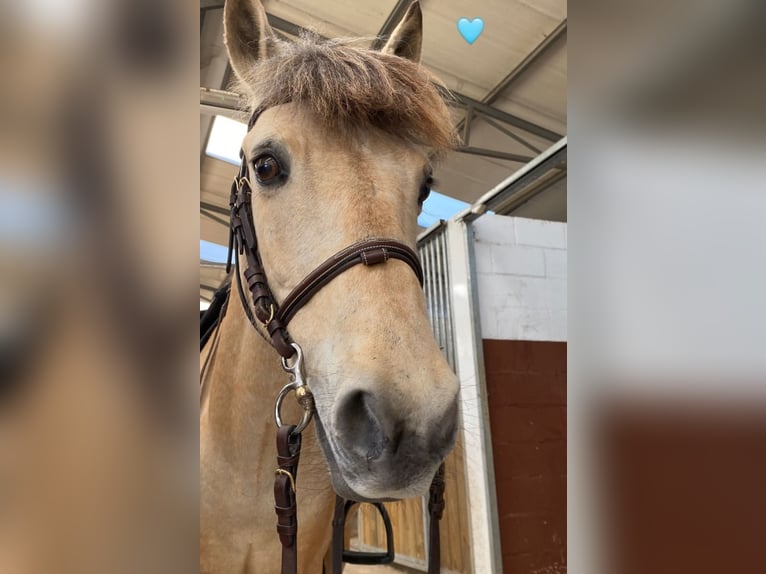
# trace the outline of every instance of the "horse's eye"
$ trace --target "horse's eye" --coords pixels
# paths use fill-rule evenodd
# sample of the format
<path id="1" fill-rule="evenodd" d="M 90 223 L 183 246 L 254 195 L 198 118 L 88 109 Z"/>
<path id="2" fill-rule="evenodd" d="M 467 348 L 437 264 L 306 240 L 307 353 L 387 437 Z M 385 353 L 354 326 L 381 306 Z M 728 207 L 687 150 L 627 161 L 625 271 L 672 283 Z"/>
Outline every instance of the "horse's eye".
<path id="1" fill-rule="evenodd" d="M 256 177 L 259 183 L 267 185 L 276 182 L 282 173 L 282 169 L 277 159 L 271 155 L 266 154 L 258 157 L 253 163 Z"/>
<path id="2" fill-rule="evenodd" d="M 428 197 L 430 193 L 433 182 L 432 177 L 428 177 L 422 186 L 421 186 L 418 198 L 418 203 L 421 207 L 425 201 Z"/>

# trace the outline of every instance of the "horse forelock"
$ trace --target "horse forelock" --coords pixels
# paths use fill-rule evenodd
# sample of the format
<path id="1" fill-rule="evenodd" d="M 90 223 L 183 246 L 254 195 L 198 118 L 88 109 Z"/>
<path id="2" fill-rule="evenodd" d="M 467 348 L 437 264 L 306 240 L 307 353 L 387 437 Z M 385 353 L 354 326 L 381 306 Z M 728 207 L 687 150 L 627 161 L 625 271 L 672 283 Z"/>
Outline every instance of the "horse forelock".
<path id="1" fill-rule="evenodd" d="M 358 47 L 358 40 L 325 40 L 308 32 L 295 41 L 274 41 L 273 56 L 258 63 L 240 81 L 239 89 L 247 94 L 249 109 L 267 108 L 289 103 L 297 103 L 307 106 L 331 127 L 342 130 L 374 127 L 409 142 L 427 147 L 437 154 L 455 146 L 456 138 L 449 110 L 432 74 L 421 65 L 400 57 Z"/>

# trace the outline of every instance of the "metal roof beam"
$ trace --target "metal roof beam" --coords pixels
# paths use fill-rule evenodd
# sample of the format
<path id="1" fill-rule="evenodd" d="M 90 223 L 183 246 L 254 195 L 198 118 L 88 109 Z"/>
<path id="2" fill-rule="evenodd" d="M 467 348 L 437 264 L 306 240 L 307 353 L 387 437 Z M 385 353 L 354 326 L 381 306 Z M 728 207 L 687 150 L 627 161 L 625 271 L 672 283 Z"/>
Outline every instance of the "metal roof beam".
<path id="1" fill-rule="evenodd" d="M 521 129 L 549 141 L 558 141 L 562 136 L 554 132 L 523 119 L 478 101 L 462 94 L 454 92 L 447 92 L 437 84 L 438 89 L 445 95 L 448 103 L 453 102 L 457 105 L 468 108 L 473 107 L 475 111 Z M 245 117 L 240 107 L 242 100 L 238 94 L 221 90 L 212 90 L 208 88 L 200 88 L 200 100 L 201 110 L 207 113 L 224 115 L 241 121 Z"/>
<path id="2" fill-rule="evenodd" d="M 565 169 L 567 160 L 567 138 L 565 137 L 518 170 L 494 188 L 486 193 L 470 206 L 452 218 L 458 221 L 463 219 L 472 220 L 489 210 L 494 210 L 499 206 L 505 204 L 516 194 L 522 191 L 532 183 L 553 169 Z M 540 188 L 535 191 L 535 194 L 542 192 L 546 188 Z M 532 195 L 525 195 L 525 201 L 531 199 Z"/>
<path id="3" fill-rule="evenodd" d="M 466 109 L 466 114 L 465 118 L 463 122 L 462 135 L 462 142 L 464 146 L 468 146 L 470 142 L 471 121 L 473 118 L 474 112 L 474 108 L 469 105 Z"/>
<path id="4" fill-rule="evenodd" d="M 247 122 L 247 115 L 244 109 L 244 99 L 238 94 L 222 90 L 200 87 L 200 109 L 201 113 L 209 115 L 221 115 L 238 121 Z"/>
<path id="5" fill-rule="evenodd" d="M 491 106 L 483 101 L 479 101 L 457 92 L 447 92 L 437 84 L 437 88 L 446 97 L 448 102 L 452 99 L 457 101 L 463 107 L 473 106 L 475 110 L 500 121 L 524 130 L 532 134 L 552 142 L 558 141 L 562 135 L 537 125 L 512 114 L 507 113 Z M 372 44 L 371 49 L 380 49 L 386 41 L 382 36 L 390 35 L 410 4 L 412 0 L 399 0 L 379 33 L 380 37 Z M 286 20 L 267 13 L 268 21 L 273 28 L 291 35 L 299 35 L 305 28 Z M 566 28 L 566 20 L 558 26 Z M 463 122 L 458 123 L 458 131 L 462 128 Z M 542 51 L 546 50 L 548 45 L 554 43 L 552 39 Z M 217 4 L 222 7 L 222 3 L 218 0 Z M 546 40 L 554 35 L 555 30 Z"/>
<path id="6" fill-rule="evenodd" d="M 200 207 L 200 214 L 208 218 L 213 221 L 226 227 L 230 227 L 230 221 L 222 219 L 205 209 L 205 208 Z"/>
<path id="7" fill-rule="evenodd" d="M 528 156 L 524 156 L 516 154 L 493 150 L 484 148 L 480 148 L 469 146 L 459 146 L 455 151 L 463 153 L 488 157 L 515 162 L 520 163 L 526 163 L 534 158 Z"/>
<path id="8" fill-rule="evenodd" d="M 545 54 L 556 41 L 566 33 L 567 25 L 567 21 L 565 18 L 553 31 L 524 58 L 506 77 L 493 87 L 487 95 L 483 97 L 481 101 L 483 104 L 490 105 L 522 75 L 526 71 Z M 468 123 L 469 125 L 474 117 L 468 116 L 460 121 L 457 126 L 458 131 L 465 130 Z M 555 138 L 544 137 L 553 142 L 558 141 L 562 136 L 558 134 Z M 470 131 L 470 126 L 466 130 Z"/>
<path id="9" fill-rule="evenodd" d="M 223 207 L 204 201 L 200 201 L 200 206 L 201 212 L 203 209 L 211 212 L 211 213 L 223 215 L 229 217 L 230 215 L 230 211 Z"/>
<path id="10" fill-rule="evenodd" d="M 563 136 L 517 116 L 500 110 L 491 106 L 486 101 L 479 101 L 458 92 L 445 91 L 441 86 L 437 85 L 437 89 L 441 91 L 448 101 L 454 100 L 460 105 L 467 108 L 472 107 L 478 112 L 552 142 L 557 141 Z M 380 36 L 389 35 L 408 7 L 412 0 L 399 0 L 381 29 Z M 280 31 L 295 36 L 300 34 L 305 28 L 286 20 L 267 13 L 268 20 L 271 26 Z M 535 59 L 542 53 L 555 41 L 554 34 L 561 35 L 560 28 L 566 29 L 566 19 L 532 53 L 536 53 Z M 379 49 L 384 44 L 385 39 L 378 38 L 372 45 L 372 49 Z M 218 0 L 217 4 L 209 3 L 210 7 L 224 5 Z M 201 102 L 205 104 L 217 106 L 217 102 Z M 464 123 L 462 120 L 458 125 L 459 131 Z"/>
<path id="11" fill-rule="evenodd" d="M 491 104 L 507 89 L 526 71 L 546 53 L 557 40 L 566 34 L 567 26 L 567 20 L 565 19 L 541 42 L 501 81 L 482 99 L 482 103 Z"/>
<path id="12" fill-rule="evenodd" d="M 557 142 L 564 136 L 542 127 L 529 121 L 498 109 L 492 106 L 457 92 L 450 92 L 437 85 L 437 88 L 442 92 L 446 99 L 448 104 L 453 101 L 458 105 L 465 108 L 472 107 L 477 111 L 489 117 L 493 118 L 537 136 L 552 142 Z"/>
<path id="13" fill-rule="evenodd" d="M 306 28 L 284 19 L 269 13 L 267 13 L 267 18 L 268 22 L 273 29 L 280 31 L 293 36 L 298 36 L 303 32 L 309 31 Z M 318 37 L 326 39 L 323 35 Z M 311 33 L 315 34 L 317 33 L 313 32 Z"/>
<path id="14" fill-rule="evenodd" d="M 563 180 L 566 180 L 567 174 L 566 170 L 562 169 L 558 170 L 551 170 L 537 179 L 532 180 L 526 185 L 518 191 L 508 197 L 503 201 L 498 203 L 491 209 L 496 213 L 502 215 L 511 215 L 517 210 L 526 205 L 532 200 Z"/>
<path id="15" fill-rule="evenodd" d="M 482 121 L 499 131 L 511 139 L 516 141 L 537 154 L 542 153 L 542 150 L 533 145 L 523 138 L 512 132 L 490 118 L 486 117 L 481 117 Z"/>

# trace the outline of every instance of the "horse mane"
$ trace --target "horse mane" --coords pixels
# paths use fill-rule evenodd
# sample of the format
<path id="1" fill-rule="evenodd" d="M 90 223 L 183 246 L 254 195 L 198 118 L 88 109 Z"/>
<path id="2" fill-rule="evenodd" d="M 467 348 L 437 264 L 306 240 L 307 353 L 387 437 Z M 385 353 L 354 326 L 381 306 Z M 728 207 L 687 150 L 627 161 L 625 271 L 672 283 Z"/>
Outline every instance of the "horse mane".
<path id="1" fill-rule="evenodd" d="M 295 102 L 305 105 L 318 115 L 322 116 L 331 127 L 342 130 L 364 129 L 371 126 L 409 142 L 428 147 L 436 154 L 449 150 L 457 142 L 452 119 L 442 94 L 435 86 L 435 78 L 426 68 L 407 59 L 355 46 L 350 39 L 326 40 L 310 32 L 303 33 L 297 41 L 273 40 L 273 56 L 259 62 L 240 80 L 238 88 L 245 93 L 250 111 Z"/>

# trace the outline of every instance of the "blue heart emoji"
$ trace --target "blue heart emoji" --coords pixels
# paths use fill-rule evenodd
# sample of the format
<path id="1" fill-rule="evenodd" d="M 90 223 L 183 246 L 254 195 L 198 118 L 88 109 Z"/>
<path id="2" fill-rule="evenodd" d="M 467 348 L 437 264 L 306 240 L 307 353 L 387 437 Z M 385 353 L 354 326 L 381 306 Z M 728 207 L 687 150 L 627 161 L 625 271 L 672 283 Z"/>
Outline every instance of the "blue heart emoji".
<path id="1" fill-rule="evenodd" d="M 458 30 L 461 35 L 469 44 L 473 44 L 482 32 L 484 27 L 484 22 L 482 18 L 476 18 L 472 20 L 468 20 L 467 18 L 462 18 L 458 20 L 457 25 Z"/>

